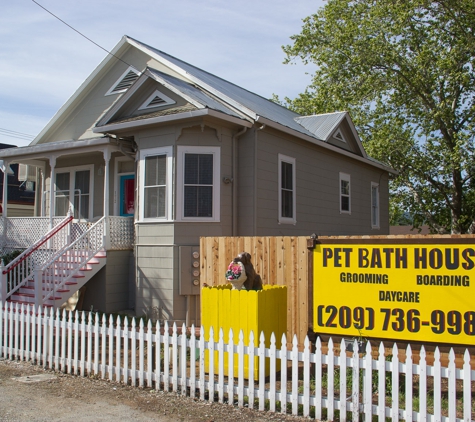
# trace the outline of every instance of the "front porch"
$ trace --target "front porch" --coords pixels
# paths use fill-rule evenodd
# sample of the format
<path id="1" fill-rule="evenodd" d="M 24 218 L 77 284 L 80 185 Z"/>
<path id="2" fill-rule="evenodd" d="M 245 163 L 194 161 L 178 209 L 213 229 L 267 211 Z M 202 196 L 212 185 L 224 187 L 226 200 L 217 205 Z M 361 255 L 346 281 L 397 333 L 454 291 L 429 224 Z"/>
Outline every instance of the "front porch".
<path id="1" fill-rule="evenodd" d="M 12 218 L 0 217 L 0 254 L 4 256 L 17 251 L 19 255 L 6 265 L 2 262 L 0 268 L 0 301 L 57 308 L 64 304 L 72 295 L 96 277 L 92 290 L 95 294 L 96 304 L 106 301 L 107 291 L 102 287 L 104 297 L 97 293 L 97 286 L 108 283 L 107 272 L 98 273 L 105 267 L 108 257 L 114 261 L 114 256 L 120 256 L 119 262 L 115 259 L 115 268 L 122 266 L 121 271 L 128 273 L 130 262 L 124 262 L 123 256 L 118 251 L 132 251 L 134 242 L 134 230 L 133 217 L 103 217 L 96 222 L 75 221 L 71 215 L 66 217 L 54 217 L 51 221 L 50 217 L 18 217 Z M 127 296 L 130 279 L 126 274 L 122 283 L 122 296 Z M 53 229 L 49 228 L 53 220 Z"/>

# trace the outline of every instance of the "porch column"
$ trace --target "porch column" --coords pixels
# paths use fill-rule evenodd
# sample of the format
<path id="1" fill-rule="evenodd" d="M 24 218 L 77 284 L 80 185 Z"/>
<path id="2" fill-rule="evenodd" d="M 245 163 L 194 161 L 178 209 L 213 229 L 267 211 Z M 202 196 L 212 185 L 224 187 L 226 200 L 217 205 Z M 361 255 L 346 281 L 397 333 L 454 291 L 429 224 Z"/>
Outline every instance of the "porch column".
<path id="1" fill-rule="evenodd" d="M 4 180 L 3 180 L 2 207 L 2 213 L 3 217 L 7 218 L 7 214 L 8 192 L 8 176 L 9 162 L 5 160 L 3 162 L 3 176 Z"/>
<path id="2" fill-rule="evenodd" d="M 105 164 L 104 175 L 104 195 L 103 212 L 105 217 L 105 221 L 104 232 L 106 249 L 109 249 L 109 242 L 110 238 L 109 233 L 109 196 L 110 188 L 109 165 L 111 157 L 111 152 L 107 147 L 103 152 Z"/>
<path id="3" fill-rule="evenodd" d="M 54 201 L 55 175 L 56 157 L 52 156 L 49 158 L 50 168 L 51 166 L 50 179 L 50 203 L 49 207 L 50 207 L 49 211 L 50 219 L 50 229 L 54 228 L 53 227 L 54 207 Z"/>

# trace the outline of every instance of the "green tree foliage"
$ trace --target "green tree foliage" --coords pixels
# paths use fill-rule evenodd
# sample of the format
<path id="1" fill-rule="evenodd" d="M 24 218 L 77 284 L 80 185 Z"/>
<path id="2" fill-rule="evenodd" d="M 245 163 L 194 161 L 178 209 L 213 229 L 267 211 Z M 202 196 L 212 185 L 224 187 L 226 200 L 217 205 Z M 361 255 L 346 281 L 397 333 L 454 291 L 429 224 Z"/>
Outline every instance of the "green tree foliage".
<path id="1" fill-rule="evenodd" d="M 429 224 L 433 232 L 475 233 L 475 171 L 474 148 L 475 90 L 475 0 L 443 0 L 435 1 L 413 0 L 330 0 L 317 13 L 304 19 L 301 33 L 291 37 L 293 44 L 283 47 L 288 63 L 300 58 L 305 64 L 316 65 L 311 85 L 295 99 L 286 99 L 287 106 L 302 114 L 313 114 L 345 110 L 349 111 L 359 131 L 369 155 L 387 164 L 400 173 L 391 183 L 392 197 L 391 209 L 397 217 L 406 212 L 412 216 L 414 225 Z"/>

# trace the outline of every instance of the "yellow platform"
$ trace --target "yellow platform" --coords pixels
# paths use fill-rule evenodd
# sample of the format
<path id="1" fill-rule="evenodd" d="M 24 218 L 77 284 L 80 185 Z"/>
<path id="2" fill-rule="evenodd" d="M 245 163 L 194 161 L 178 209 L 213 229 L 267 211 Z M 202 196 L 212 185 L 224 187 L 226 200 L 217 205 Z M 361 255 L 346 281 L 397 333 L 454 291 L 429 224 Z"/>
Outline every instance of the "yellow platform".
<path id="1" fill-rule="evenodd" d="M 205 340 L 209 341 L 210 327 L 214 328 L 214 341 L 218 343 L 219 335 L 219 328 L 223 329 L 225 343 L 227 344 L 229 339 L 229 329 L 233 330 L 234 345 L 238 344 L 240 331 L 243 330 L 245 347 L 249 345 L 249 335 L 252 330 L 254 334 L 254 346 L 258 348 L 261 331 L 265 336 L 265 346 L 269 347 L 271 334 L 275 333 L 277 348 L 280 349 L 282 336 L 287 331 L 287 286 L 275 286 L 265 285 L 262 291 L 231 290 L 230 284 L 220 286 L 203 288 L 201 294 L 201 319 L 205 335 Z M 256 356 L 254 360 L 254 379 L 258 379 L 259 360 Z M 244 376 L 248 379 L 249 360 L 246 355 L 244 362 Z M 238 376 L 238 355 L 234 354 L 234 376 Z M 224 353 L 224 367 L 225 375 L 228 375 L 228 353 Z M 218 374 L 218 352 L 215 352 L 214 367 L 214 372 Z M 266 376 L 269 375 L 269 359 L 266 359 Z M 209 371 L 209 354 L 207 354 L 206 363 L 206 371 Z"/>

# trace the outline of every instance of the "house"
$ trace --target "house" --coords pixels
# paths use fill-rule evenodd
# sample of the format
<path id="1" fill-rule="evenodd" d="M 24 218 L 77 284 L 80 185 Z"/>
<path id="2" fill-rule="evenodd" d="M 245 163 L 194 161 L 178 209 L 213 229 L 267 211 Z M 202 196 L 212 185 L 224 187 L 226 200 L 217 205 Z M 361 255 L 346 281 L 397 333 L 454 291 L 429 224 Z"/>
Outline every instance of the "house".
<path id="1" fill-rule="evenodd" d="M 133 308 L 138 315 L 145 313 L 172 320 L 191 321 L 198 313 L 200 284 L 199 273 L 199 237 L 208 236 L 358 235 L 389 233 L 388 178 L 392 170 L 367 156 L 350 117 L 346 112 L 312 116 L 303 116 L 125 35 L 114 49 L 84 82 L 29 146 L 0 152 L 0 158 L 9 163 L 20 163 L 37 168 L 39 193 L 34 212 L 44 233 L 50 229 L 48 241 L 27 238 L 24 244 L 18 244 L 16 238 L 4 236 L 3 247 L 29 247 L 30 267 L 41 268 L 43 281 L 26 277 L 3 290 L 2 297 L 10 300 L 31 301 L 48 306 L 56 306 L 81 285 L 86 285 L 83 307 L 109 312 Z M 55 254 L 50 250 L 66 227 L 68 232 Z M 72 214 L 70 221 L 64 219 L 69 210 Z M 3 218 L 17 224 L 4 213 Z"/>
<path id="2" fill-rule="evenodd" d="M 11 216 L 20 216 L 22 217 L 33 216 L 34 211 L 35 193 L 35 181 L 25 177 L 24 167 L 20 166 L 17 164 L 11 164 L 8 169 L 0 171 L 0 191 L 3 192 L 4 178 L 8 177 L 8 214 Z M 0 150 L 11 148 L 16 148 L 16 145 L 0 143 Z M 1 213 L 4 205 L 2 200 L 0 200 L 0 211 Z"/>

